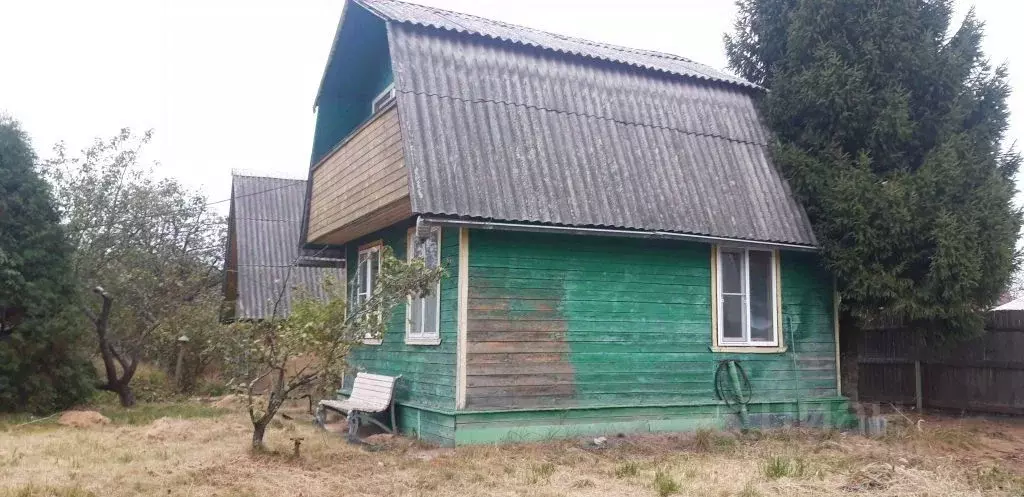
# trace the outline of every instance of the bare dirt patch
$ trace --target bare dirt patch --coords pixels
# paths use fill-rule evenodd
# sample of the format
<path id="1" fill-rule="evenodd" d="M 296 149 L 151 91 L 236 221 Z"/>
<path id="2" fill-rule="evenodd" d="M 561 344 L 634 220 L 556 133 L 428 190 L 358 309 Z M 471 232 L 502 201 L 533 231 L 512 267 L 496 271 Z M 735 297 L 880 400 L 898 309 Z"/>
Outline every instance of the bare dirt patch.
<path id="1" fill-rule="evenodd" d="M 270 453 L 253 455 L 247 449 L 251 428 L 245 415 L 236 411 L 217 417 L 183 419 L 164 417 L 139 425 L 104 425 L 85 430 L 57 427 L 47 430 L 13 429 L 0 432 L 0 495 L 114 496 L 154 495 L 285 496 L 346 495 L 389 496 L 624 496 L 687 495 L 718 497 L 817 496 L 1015 496 L 1024 491 L 1019 464 L 1005 455 L 1024 449 L 1021 425 L 1012 420 L 927 418 L 920 430 L 893 422 L 894 431 L 884 439 L 810 430 L 785 430 L 745 434 L 714 432 L 687 434 L 612 437 L 598 445 L 591 439 L 494 446 L 439 448 L 403 437 L 375 436 L 372 447 L 348 445 L 339 434 L 315 430 L 297 408 L 294 417 L 274 424 L 267 436 Z M 300 457 L 291 457 L 293 436 L 305 438 Z"/>

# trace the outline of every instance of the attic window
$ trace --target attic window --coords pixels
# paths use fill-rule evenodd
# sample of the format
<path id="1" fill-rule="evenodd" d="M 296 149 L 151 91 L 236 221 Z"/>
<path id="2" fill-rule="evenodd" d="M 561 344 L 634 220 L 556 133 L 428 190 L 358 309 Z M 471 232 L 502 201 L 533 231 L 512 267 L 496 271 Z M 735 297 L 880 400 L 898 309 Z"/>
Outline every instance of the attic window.
<path id="1" fill-rule="evenodd" d="M 372 113 L 377 113 L 395 100 L 396 96 L 394 85 L 392 84 L 375 97 L 372 103 Z"/>

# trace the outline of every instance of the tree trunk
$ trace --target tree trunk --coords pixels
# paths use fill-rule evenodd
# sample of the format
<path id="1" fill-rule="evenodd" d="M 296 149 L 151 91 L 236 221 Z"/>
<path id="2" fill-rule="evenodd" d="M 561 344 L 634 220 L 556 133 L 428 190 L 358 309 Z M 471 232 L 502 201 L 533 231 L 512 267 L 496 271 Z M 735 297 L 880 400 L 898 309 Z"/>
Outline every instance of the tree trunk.
<path id="1" fill-rule="evenodd" d="M 841 319 L 839 339 L 841 368 L 841 384 L 842 392 L 853 404 L 859 401 L 858 383 L 859 379 L 859 349 L 863 331 L 856 325 L 855 320 L 844 313 Z"/>
<path id="2" fill-rule="evenodd" d="M 139 361 L 137 356 L 133 355 L 126 360 L 124 356 L 116 351 L 114 346 L 108 338 L 109 319 L 112 308 L 112 298 L 100 287 L 95 287 L 94 292 L 102 298 L 102 306 L 98 316 L 90 316 L 95 328 L 99 344 L 99 348 L 107 381 L 97 388 L 117 393 L 122 407 L 133 407 L 136 402 L 130 383 Z M 118 377 L 116 364 L 120 364 L 122 370 L 120 378 Z"/>
<path id="3" fill-rule="evenodd" d="M 264 438 L 265 432 L 271 418 L 272 417 L 265 417 L 253 423 L 252 450 L 262 450 L 264 447 Z"/>
<path id="4" fill-rule="evenodd" d="M 118 395 L 120 402 L 123 407 L 132 407 L 137 403 L 133 391 L 128 383 L 124 382 L 123 384 L 119 384 L 114 390 Z"/>
<path id="5" fill-rule="evenodd" d="M 265 434 L 266 428 L 273 419 L 283 402 L 282 389 L 283 382 L 274 383 L 272 390 L 267 400 L 266 410 L 261 417 L 257 419 L 254 415 L 252 403 L 253 388 L 256 382 L 250 383 L 249 390 L 250 408 L 249 406 L 250 419 L 254 426 L 252 444 L 252 450 L 261 450 L 264 448 L 263 439 Z M 279 370 L 281 376 L 283 379 L 283 370 Z"/>

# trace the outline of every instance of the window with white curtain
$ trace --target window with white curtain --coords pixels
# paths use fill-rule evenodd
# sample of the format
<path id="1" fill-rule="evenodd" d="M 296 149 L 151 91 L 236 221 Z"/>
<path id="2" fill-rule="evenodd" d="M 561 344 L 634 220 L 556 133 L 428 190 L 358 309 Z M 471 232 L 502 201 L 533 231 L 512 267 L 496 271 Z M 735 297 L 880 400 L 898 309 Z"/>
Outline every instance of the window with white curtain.
<path id="1" fill-rule="evenodd" d="M 406 333 L 406 343 L 432 344 L 440 343 L 440 280 L 429 293 L 409 298 L 407 308 Z M 434 268 L 440 266 L 440 251 L 441 231 L 439 227 L 432 227 L 426 237 L 419 237 L 415 228 L 408 230 L 408 257 L 410 261 L 416 259 L 423 260 L 428 267 Z"/>
<path id="2" fill-rule="evenodd" d="M 371 298 L 376 287 L 380 269 L 380 253 L 382 245 L 380 243 L 376 243 L 360 248 L 358 255 L 356 275 L 355 280 L 355 302 L 356 308 L 361 307 L 365 302 Z M 371 344 L 377 344 L 381 343 L 380 338 L 375 337 L 368 333 L 364 338 L 364 343 Z"/>
<path id="3" fill-rule="evenodd" d="M 717 287 L 718 343 L 723 346 L 775 346 L 779 344 L 776 314 L 778 296 L 776 292 L 778 277 L 775 260 L 777 256 L 776 251 L 730 247 L 717 247 Z"/>

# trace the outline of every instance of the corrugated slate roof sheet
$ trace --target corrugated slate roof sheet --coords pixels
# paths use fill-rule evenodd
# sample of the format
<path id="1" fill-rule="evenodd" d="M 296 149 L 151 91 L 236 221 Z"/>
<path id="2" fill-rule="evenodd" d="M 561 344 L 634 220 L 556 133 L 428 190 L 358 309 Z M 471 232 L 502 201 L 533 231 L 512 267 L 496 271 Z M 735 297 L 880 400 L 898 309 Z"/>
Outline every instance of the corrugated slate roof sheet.
<path id="1" fill-rule="evenodd" d="M 462 33 L 476 34 L 503 41 L 565 53 L 625 64 L 688 77 L 725 82 L 755 88 L 754 84 L 713 68 L 679 56 L 652 51 L 623 47 L 556 34 L 461 13 L 393 0 L 354 0 L 359 4 L 387 20 L 424 26 Z"/>
<path id="2" fill-rule="evenodd" d="M 669 71 L 665 56 L 657 72 L 636 69 L 647 65 L 621 60 L 630 50 L 606 59 L 617 63 L 567 55 L 583 48 L 545 50 L 564 38 L 554 36 L 534 43 L 539 32 L 475 18 L 457 23 L 464 16 L 389 0 L 355 0 L 388 17 L 390 46 L 414 212 L 418 213 L 512 221 L 664 231 L 815 246 L 815 238 L 805 214 L 768 158 L 767 134 L 759 119 L 751 89 L 745 85 L 707 82 L 713 77 L 690 74 L 682 67 Z M 605 47 L 573 39 L 574 47 Z"/>
<path id="3" fill-rule="evenodd" d="M 273 315 L 274 305 L 283 289 L 284 293 L 277 310 L 279 316 L 287 315 L 295 288 L 303 288 L 315 295 L 322 295 L 322 282 L 330 273 L 341 279 L 345 277 L 343 270 L 336 268 L 302 267 L 294 265 L 299 253 L 298 245 L 306 191 L 306 181 L 300 180 L 240 175 L 233 175 L 232 180 L 232 209 L 237 247 L 238 295 L 235 319 L 263 319 Z"/>

